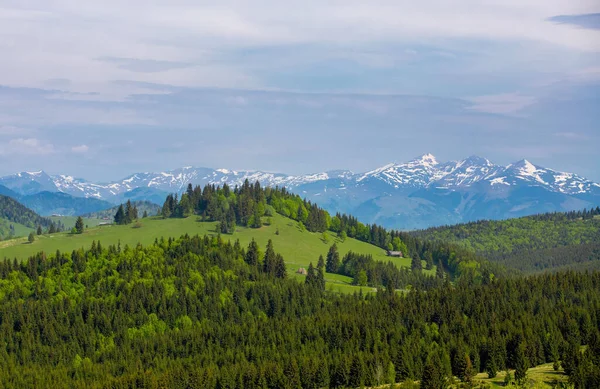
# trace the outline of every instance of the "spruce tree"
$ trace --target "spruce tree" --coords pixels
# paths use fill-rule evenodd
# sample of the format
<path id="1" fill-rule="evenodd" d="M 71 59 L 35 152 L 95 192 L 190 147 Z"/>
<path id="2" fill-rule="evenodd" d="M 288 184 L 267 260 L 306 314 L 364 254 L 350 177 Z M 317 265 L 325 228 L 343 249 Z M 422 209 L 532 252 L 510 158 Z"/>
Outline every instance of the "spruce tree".
<path id="1" fill-rule="evenodd" d="M 35 236 L 33 232 L 30 232 L 28 237 L 28 241 L 29 243 L 33 243 L 35 240 Z"/>
<path id="2" fill-rule="evenodd" d="M 251 266 L 257 266 L 259 263 L 259 256 L 260 254 L 258 245 L 254 239 L 251 239 L 253 240 L 249 243 L 247 251 L 244 259 L 247 264 Z"/>
<path id="3" fill-rule="evenodd" d="M 324 277 L 325 269 L 325 264 L 324 259 L 322 255 L 320 255 L 317 266 L 316 274 L 317 278 L 317 284 L 319 289 L 323 291 L 325 290 L 325 275 Z"/>
<path id="4" fill-rule="evenodd" d="M 445 389 L 447 386 L 445 378 L 441 367 L 442 365 L 440 358 L 433 352 L 427 359 L 427 361 L 423 370 L 423 374 L 421 380 L 420 389 Z"/>
<path id="5" fill-rule="evenodd" d="M 84 231 L 84 224 L 83 219 L 79 216 L 76 221 L 75 225 L 75 229 L 77 234 L 82 234 Z"/>
<path id="6" fill-rule="evenodd" d="M 307 271 L 307 275 L 305 279 L 305 283 L 306 285 L 311 287 L 315 287 L 317 282 L 315 269 L 312 263 L 313 262 L 311 262 Z"/>
<path id="7" fill-rule="evenodd" d="M 417 254 L 414 254 L 411 263 L 411 268 L 413 272 L 421 272 L 422 270 L 422 265 L 421 260 Z"/>
<path id="8" fill-rule="evenodd" d="M 337 249 L 337 245 L 334 243 L 330 248 L 327 254 L 326 263 L 326 271 L 329 273 L 337 273 L 339 269 L 340 265 L 340 258 L 339 253 Z"/>
<path id="9" fill-rule="evenodd" d="M 120 225 L 126 224 L 125 213 L 122 203 L 117 210 L 116 215 L 115 213 L 114 220 L 115 224 Z"/>
<path id="10" fill-rule="evenodd" d="M 38 236 L 41 235 L 42 235 L 43 231 L 42 232 L 42 228 L 43 227 L 39 226 L 38 225 L 37 230 L 36 232 Z"/>
<path id="11" fill-rule="evenodd" d="M 147 218 L 148 216 L 147 210 L 144 210 L 142 218 Z"/>
<path id="12" fill-rule="evenodd" d="M 276 265 L 276 255 L 273 247 L 273 243 L 270 238 L 267 245 L 263 262 L 263 271 L 268 274 L 275 275 Z"/>

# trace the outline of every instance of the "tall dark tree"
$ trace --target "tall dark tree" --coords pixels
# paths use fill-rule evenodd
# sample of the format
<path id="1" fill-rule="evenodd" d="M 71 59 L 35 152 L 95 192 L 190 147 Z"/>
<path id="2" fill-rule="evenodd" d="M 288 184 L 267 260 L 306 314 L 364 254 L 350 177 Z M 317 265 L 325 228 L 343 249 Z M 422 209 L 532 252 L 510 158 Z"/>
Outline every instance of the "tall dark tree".
<path id="1" fill-rule="evenodd" d="M 266 249 L 263 261 L 263 271 L 268 274 L 275 275 L 277 267 L 277 259 L 276 254 L 273 247 L 273 243 L 271 239 L 269 239 Z"/>
<path id="2" fill-rule="evenodd" d="M 123 205 L 121 204 L 118 208 L 116 213 L 114 217 L 114 220 L 115 224 L 120 225 L 126 224 L 126 217 Z"/>
<path id="3" fill-rule="evenodd" d="M 323 291 L 325 290 L 325 263 L 324 259 L 322 255 L 320 255 L 319 258 L 316 271 L 317 280 L 318 288 Z"/>
<path id="4" fill-rule="evenodd" d="M 254 239 L 251 239 L 253 240 L 249 243 L 248 248 L 246 252 L 245 258 L 244 258 L 246 263 L 251 266 L 258 266 L 259 262 L 259 256 L 260 254 L 258 245 Z"/>
<path id="5" fill-rule="evenodd" d="M 337 247 L 338 246 L 334 243 L 330 248 L 327 254 L 326 261 L 326 271 L 329 273 L 337 273 L 340 267 L 340 258 L 339 253 Z"/>
<path id="6" fill-rule="evenodd" d="M 84 224 L 83 219 L 79 216 L 76 221 L 75 225 L 75 229 L 77 233 L 78 234 L 82 234 L 84 231 Z"/>
<path id="7" fill-rule="evenodd" d="M 423 370 L 423 374 L 421 380 L 420 389 L 445 389 L 447 385 L 442 368 L 442 363 L 436 352 L 430 354 Z"/>
<path id="8" fill-rule="evenodd" d="M 413 272 L 421 272 L 422 270 L 422 264 L 421 260 L 418 255 L 414 255 L 412 258 L 411 264 L 411 268 Z"/>
<path id="9" fill-rule="evenodd" d="M 43 227 L 39 226 L 37 228 L 36 234 L 39 235 L 37 236 L 42 235 L 43 231 L 42 232 L 42 228 Z"/>

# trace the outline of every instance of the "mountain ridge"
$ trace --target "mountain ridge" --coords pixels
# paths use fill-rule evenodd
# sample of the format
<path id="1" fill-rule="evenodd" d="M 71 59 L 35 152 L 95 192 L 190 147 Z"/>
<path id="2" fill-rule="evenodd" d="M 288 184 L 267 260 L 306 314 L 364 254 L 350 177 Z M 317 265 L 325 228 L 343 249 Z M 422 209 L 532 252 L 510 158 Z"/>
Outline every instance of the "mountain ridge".
<path id="1" fill-rule="evenodd" d="M 574 173 L 562 172 L 536 165 L 524 159 L 505 166 L 496 164 L 485 158 L 474 155 L 458 161 L 439 162 L 433 154 L 425 154 L 402 163 L 391 163 L 364 173 L 355 173 L 349 170 L 337 170 L 301 175 L 291 175 L 261 171 L 218 169 L 188 166 L 168 171 L 135 173 L 120 180 L 104 183 L 95 183 L 67 175 L 48 175 L 43 171 L 18 173 L 0 178 L 0 184 L 20 194 L 31 194 L 41 190 L 67 193 L 73 196 L 100 199 L 115 204 L 129 199 L 157 201 L 167 193 L 182 193 L 189 183 L 202 186 L 208 184 L 222 185 L 226 183 L 231 186 L 240 185 L 247 179 L 251 182 L 259 181 L 263 186 L 283 186 L 320 204 L 328 210 L 353 213 L 357 209 L 366 209 L 358 214 L 367 222 L 386 220 L 385 226 L 397 228 L 423 228 L 441 223 L 470 221 L 481 217 L 502 218 L 521 216 L 531 213 L 579 209 L 600 204 L 600 185 Z M 488 205 L 498 211 L 482 213 L 466 211 L 483 208 Z M 409 213 L 415 223 L 401 222 Z"/>

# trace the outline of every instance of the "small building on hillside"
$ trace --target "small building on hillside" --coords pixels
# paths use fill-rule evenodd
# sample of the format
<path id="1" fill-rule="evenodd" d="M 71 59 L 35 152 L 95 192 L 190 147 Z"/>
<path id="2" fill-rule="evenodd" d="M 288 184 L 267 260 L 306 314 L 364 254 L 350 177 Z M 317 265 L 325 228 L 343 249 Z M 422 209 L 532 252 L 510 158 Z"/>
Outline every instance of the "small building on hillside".
<path id="1" fill-rule="evenodd" d="M 392 251 L 388 250 L 387 253 L 388 256 L 393 257 L 397 257 L 401 258 L 403 257 L 403 253 L 400 251 Z"/>
<path id="2" fill-rule="evenodd" d="M 302 268 L 299 268 L 296 272 L 297 274 L 306 275 L 307 275 L 307 271 L 306 269 L 301 267 Z"/>

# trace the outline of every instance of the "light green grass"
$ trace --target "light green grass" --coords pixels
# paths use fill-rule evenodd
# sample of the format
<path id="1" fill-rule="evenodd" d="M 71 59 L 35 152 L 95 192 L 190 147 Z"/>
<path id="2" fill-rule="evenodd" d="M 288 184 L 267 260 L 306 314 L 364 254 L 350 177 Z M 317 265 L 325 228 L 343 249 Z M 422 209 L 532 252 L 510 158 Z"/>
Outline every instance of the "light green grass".
<path id="1" fill-rule="evenodd" d="M 527 373 L 527 379 L 529 387 L 537 389 L 549 389 L 553 387 L 552 384 L 556 382 L 565 382 L 569 379 L 562 370 L 554 371 L 552 363 L 549 363 L 530 368 Z M 493 388 L 505 388 L 504 383 L 506 372 L 502 370 L 495 378 L 491 379 L 487 378 L 487 373 L 479 373 L 475 378 L 476 381 L 489 384 Z M 514 377 L 514 371 L 511 371 L 511 375 Z"/>
<path id="2" fill-rule="evenodd" d="M 36 237 L 36 241 L 30 244 L 23 238 L 0 242 L 0 258 L 8 257 L 23 260 L 40 251 L 51 253 L 56 251 L 69 252 L 78 248 L 89 248 L 94 240 L 99 241 L 104 245 L 121 243 L 132 246 L 138 243 L 149 245 L 157 238 L 179 237 L 184 234 L 216 235 L 216 222 L 198 222 L 196 215 L 185 219 L 163 219 L 155 217 L 140 220 L 142 228 L 135 228 L 131 225 L 123 226 L 112 225 L 88 228 L 82 235 L 72 235 L 68 233 L 61 233 Z M 348 237 L 344 242 L 330 234 L 328 242 L 324 242 L 321 234 L 301 230 L 297 222 L 279 215 L 271 217 L 272 224 L 256 229 L 238 227 L 233 235 L 222 235 L 222 239 L 234 241 L 238 238 L 243 248 L 254 238 L 263 251 L 269 239 L 273 241 L 275 251 L 282 254 L 285 258 L 289 273 L 299 279 L 305 276 L 295 274 L 300 267 L 307 268 L 311 262 L 316 266 L 320 254 L 325 257 L 330 246 L 335 242 L 338 246 L 341 257 L 350 251 L 365 254 L 371 254 L 376 261 L 390 261 L 399 267 L 409 267 L 411 262 L 409 258 L 389 258 L 383 249 Z M 351 285 L 352 280 L 348 277 L 327 273 L 328 288 L 346 292 L 358 292 L 359 288 Z M 62 217 L 61 221 L 68 226 L 69 219 Z M 373 288 L 364 287 L 362 291 L 372 291 Z M 84 220 L 89 226 L 92 218 Z"/>
<path id="3" fill-rule="evenodd" d="M 72 229 L 75 225 L 78 216 L 52 216 L 48 217 L 55 222 L 60 221 L 65 227 L 68 230 Z M 97 218 L 83 218 L 85 224 L 90 228 L 98 226 L 100 222 L 104 222 L 105 221 Z"/>
<path id="4" fill-rule="evenodd" d="M 15 237 L 24 237 L 28 236 L 31 231 L 33 231 L 34 230 L 30 228 L 18 223 L 12 222 L 8 220 L 1 218 L 0 219 L 0 223 L 1 229 L 7 232 L 9 231 L 10 225 L 13 225 L 15 231 L 14 234 Z"/>

